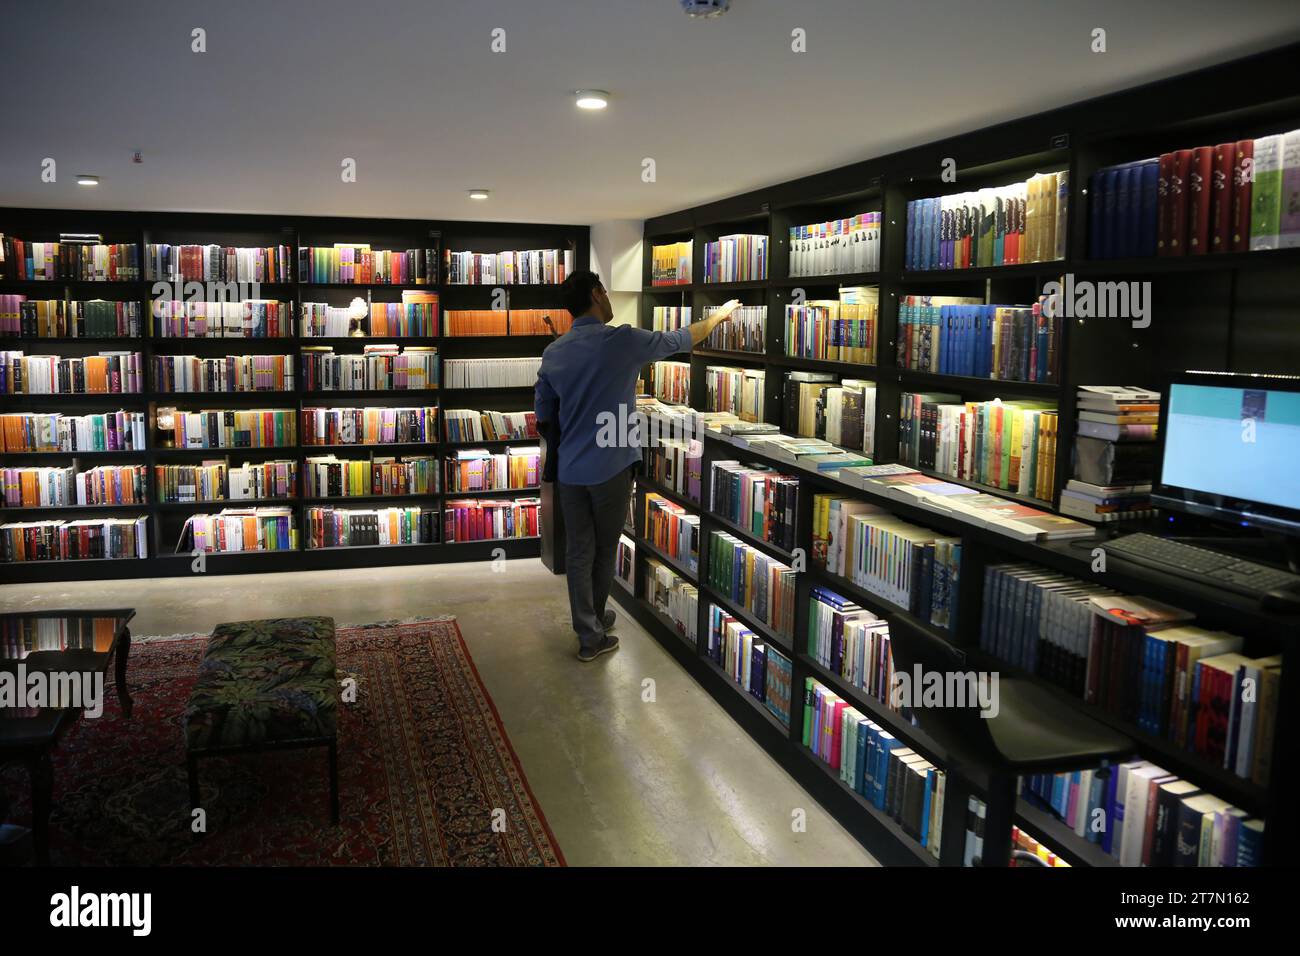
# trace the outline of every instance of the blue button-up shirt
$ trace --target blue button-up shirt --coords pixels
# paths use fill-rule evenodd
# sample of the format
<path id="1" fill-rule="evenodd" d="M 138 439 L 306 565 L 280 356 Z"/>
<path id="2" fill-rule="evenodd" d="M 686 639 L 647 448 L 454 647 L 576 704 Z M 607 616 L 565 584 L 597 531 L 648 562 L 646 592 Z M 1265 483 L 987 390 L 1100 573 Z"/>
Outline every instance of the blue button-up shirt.
<path id="1" fill-rule="evenodd" d="M 539 422 L 556 422 L 560 430 L 558 480 L 566 484 L 591 485 L 603 483 L 641 459 L 641 447 L 627 440 L 638 435 L 628 427 L 635 412 L 635 386 L 639 371 L 647 364 L 691 349 L 691 335 L 686 327 L 670 332 L 649 331 L 633 327 L 605 325 L 589 314 L 575 320 L 571 330 L 545 348 L 535 388 L 535 412 Z"/>

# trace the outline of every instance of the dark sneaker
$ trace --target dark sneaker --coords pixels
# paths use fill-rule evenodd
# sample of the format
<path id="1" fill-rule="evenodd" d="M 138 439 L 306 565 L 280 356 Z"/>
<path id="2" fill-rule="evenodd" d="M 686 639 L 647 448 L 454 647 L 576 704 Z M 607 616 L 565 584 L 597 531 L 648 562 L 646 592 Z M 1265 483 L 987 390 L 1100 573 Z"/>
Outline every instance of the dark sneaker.
<path id="1" fill-rule="evenodd" d="M 602 623 L 605 630 L 609 630 L 615 626 L 617 620 L 615 612 L 611 609 L 608 609 L 605 613 L 602 619 Z"/>
<path id="2" fill-rule="evenodd" d="M 605 635 L 601 644 L 591 648 L 580 648 L 577 654 L 578 659 L 584 663 L 593 661 L 599 656 L 605 653 L 617 650 L 619 643 L 618 638 L 612 635 Z"/>

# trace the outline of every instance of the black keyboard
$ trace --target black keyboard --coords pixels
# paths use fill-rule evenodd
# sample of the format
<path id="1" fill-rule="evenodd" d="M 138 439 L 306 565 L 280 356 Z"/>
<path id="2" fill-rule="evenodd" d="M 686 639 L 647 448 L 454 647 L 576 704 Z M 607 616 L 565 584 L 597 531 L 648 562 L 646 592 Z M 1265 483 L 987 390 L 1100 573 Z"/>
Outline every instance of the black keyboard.
<path id="1" fill-rule="evenodd" d="M 1300 586 L 1300 575 L 1291 573 L 1198 546 L 1161 538 L 1148 534 L 1136 533 L 1115 538 L 1104 545 L 1105 551 L 1139 564 L 1240 594 L 1257 597 L 1279 588 Z"/>

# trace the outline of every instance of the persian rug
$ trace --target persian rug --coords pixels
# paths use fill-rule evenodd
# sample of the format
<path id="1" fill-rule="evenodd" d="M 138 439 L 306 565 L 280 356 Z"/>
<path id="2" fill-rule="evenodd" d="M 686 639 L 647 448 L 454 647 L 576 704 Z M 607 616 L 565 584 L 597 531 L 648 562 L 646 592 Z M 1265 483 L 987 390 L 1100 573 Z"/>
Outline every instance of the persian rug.
<path id="1" fill-rule="evenodd" d="M 54 807 L 51 819 L 51 861 L 53 865 L 563 866 L 564 857 L 532 792 L 493 703 L 476 670 L 454 618 L 340 627 L 337 631 L 338 675 L 355 680 L 355 702 L 339 704 L 340 826 L 330 826 L 326 754 L 323 748 L 208 758 L 199 762 L 200 802 L 206 814 L 206 834 L 192 834 L 185 765 L 184 714 L 207 636 L 133 640 L 128 671 L 135 715 L 124 720 L 110 685 L 102 717 L 78 721 L 54 753 Z M 29 824 L 29 786 L 25 769 L 15 765 L 0 773 L 0 785 L 15 801 L 13 821 Z"/>

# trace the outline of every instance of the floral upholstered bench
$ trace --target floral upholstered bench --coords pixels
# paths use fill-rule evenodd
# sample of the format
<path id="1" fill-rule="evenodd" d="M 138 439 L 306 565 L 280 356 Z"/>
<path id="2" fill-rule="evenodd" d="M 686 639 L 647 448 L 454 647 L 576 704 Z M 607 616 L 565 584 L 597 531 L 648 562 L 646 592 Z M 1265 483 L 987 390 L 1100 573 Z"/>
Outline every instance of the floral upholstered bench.
<path id="1" fill-rule="evenodd" d="M 331 617 L 307 617 L 223 623 L 217 626 L 208 642 L 185 716 L 188 775 L 191 807 L 199 807 L 197 764 L 201 757 L 279 749 L 325 747 L 328 752 L 332 822 L 338 823 L 339 810 L 336 743 L 338 687 L 336 676 L 335 624 Z"/>

